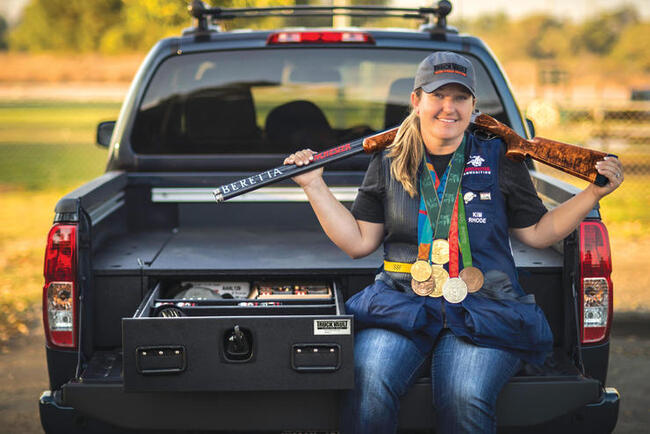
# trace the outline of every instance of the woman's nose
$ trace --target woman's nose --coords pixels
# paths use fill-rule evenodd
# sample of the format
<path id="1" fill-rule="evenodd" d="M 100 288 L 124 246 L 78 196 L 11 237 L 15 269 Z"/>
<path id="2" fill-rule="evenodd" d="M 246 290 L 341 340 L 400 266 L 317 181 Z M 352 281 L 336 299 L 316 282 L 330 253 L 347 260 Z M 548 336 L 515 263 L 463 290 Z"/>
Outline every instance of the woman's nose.
<path id="1" fill-rule="evenodd" d="M 443 98 L 442 105 L 444 110 L 448 112 L 453 111 L 455 108 L 453 98 L 447 97 L 445 98 Z"/>

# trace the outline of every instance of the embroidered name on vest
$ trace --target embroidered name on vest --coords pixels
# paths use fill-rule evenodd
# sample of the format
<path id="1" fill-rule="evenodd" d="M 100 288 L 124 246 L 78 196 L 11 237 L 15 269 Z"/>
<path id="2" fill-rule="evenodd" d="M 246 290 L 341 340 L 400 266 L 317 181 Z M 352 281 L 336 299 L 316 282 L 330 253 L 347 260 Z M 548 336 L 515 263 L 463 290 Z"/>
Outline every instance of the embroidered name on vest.
<path id="1" fill-rule="evenodd" d="M 487 166 L 485 167 L 469 167 L 465 168 L 464 172 L 464 176 L 471 175 L 490 175 L 492 174 L 491 169 L 491 167 Z"/>
<path id="2" fill-rule="evenodd" d="M 487 219 L 488 218 L 484 217 L 483 212 L 479 211 L 474 211 L 471 216 L 468 217 L 468 222 L 471 223 L 485 224 L 487 223 Z"/>

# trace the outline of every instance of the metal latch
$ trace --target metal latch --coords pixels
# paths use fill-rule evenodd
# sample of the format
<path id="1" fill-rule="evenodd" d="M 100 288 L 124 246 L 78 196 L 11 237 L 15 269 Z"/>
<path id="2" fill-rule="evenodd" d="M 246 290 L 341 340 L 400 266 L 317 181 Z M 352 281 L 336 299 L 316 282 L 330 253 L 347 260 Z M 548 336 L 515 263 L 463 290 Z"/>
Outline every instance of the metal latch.
<path id="1" fill-rule="evenodd" d="M 332 372 L 338 370 L 341 364 L 341 348 L 339 344 L 329 344 L 316 343 L 312 344 L 293 344 L 291 351 L 291 364 L 293 369 L 299 372 Z"/>
<path id="2" fill-rule="evenodd" d="M 143 374 L 159 374 L 176 373 L 184 371 L 186 367 L 186 358 L 184 346 L 146 346 L 146 347 L 136 347 L 136 368 L 138 373 Z"/>

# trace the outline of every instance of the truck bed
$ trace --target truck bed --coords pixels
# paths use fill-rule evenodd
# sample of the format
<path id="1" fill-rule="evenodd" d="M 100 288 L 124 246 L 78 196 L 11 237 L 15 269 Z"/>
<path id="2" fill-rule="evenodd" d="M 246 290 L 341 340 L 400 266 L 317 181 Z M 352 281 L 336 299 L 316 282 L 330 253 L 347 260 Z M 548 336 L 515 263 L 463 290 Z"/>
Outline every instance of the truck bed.
<path id="1" fill-rule="evenodd" d="M 263 270 L 267 272 L 299 270 L 313 272 L 335 269 L 355 273 L 375 272 L 382 262 L 381 248 L 374 253 L 364 258 L 352 260 L 332 243 L 321 230 L 295 229 L 277 229 L 272 227 L 259 226 L 250 228 L 217 228 L 176 229 L 164 231 L 129 233 L 114 238 L 95 256 L 93 267 L 96 274 L 129 274 L 140 269 L 139 258 L 145 266 L 144 274 L 232 272 Z M 513 238 L 511 242 L 516 265 L 522 271 L 533 268 L 551 271 L 561 269 L 563 265 L 562 255 L 553 249 L 534 249 Z"/>
<path id="2" fill-rule="evenodd" d="M 138 258 L 145 264 L 144 273 L 148 275 L 209 274 L 248 273 L 282 274 L 287 273 L 315 273 L 335 270 L 346 273 L 372 273 L 381 265 L 382 257 L 380 250 L 365 258 L 352 260 L 332 243 L 321 230 L 278 228 L 259 225 L 251 228 L 229 228 L 225 227 L 184 229 L 139 233 L 128 233 L 111 240 L 95 258 L 93 267 L 96 274 L 127 274 L 139 271 Z"/>

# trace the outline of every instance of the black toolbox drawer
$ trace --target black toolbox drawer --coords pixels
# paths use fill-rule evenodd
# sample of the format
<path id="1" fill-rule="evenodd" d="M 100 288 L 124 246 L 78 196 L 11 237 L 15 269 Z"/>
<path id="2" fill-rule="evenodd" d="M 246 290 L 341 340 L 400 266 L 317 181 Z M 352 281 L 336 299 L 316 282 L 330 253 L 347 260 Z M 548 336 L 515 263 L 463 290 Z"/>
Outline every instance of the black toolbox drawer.
<path id="1" fill-rule="evenodd" d="M 346 389 L 354 387 L 353 344 L 353 316 L 345 314 L 343 301 L 336 282 L 329 283 L 332 295 L 324 300 L 297 296 L 290 299 L 255 300 L 241 299 L 189 302 L 163 299 L 164 285 L 159 283 L 148 295 L 133 317 L 122 320 L 124 390 L 130 392 L 161 391 L 224 391 Z M 162 317 L 157 316 L 164 307 L 175 307 L 181 316 Z"/>

